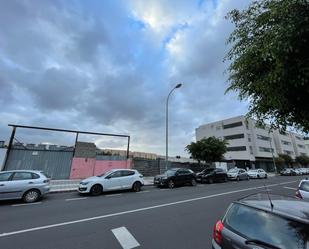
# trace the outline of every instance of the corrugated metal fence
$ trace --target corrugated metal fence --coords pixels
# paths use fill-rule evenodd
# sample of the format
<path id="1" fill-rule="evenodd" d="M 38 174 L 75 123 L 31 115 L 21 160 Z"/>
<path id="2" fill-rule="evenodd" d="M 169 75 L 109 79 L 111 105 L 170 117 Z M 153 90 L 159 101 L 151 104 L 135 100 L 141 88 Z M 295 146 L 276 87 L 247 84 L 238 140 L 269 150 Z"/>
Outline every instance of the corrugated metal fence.
<path id="1" fill-rule="evenodd" d="M 73 149 L 63 148 L 63 151 L 60 147 L 49 150 L 39 150 L 38 148 L 30 149 L 19 149 L 13 148 L 10 153 L 6 166 L 6 170 L 24 169 L 39 170 L 43 171 L 53 179 L 68 179 L 70 175 L 71 164 L 73 156 Z"/>

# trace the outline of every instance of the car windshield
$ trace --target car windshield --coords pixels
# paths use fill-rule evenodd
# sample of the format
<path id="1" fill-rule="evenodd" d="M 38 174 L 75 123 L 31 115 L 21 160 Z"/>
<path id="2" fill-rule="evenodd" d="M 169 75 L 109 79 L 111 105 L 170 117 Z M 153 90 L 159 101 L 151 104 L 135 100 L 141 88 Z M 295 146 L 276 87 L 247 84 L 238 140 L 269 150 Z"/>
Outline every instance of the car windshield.
<path id="1" fill-rule="evenodd" d="M 248 172 L 258 172 L 258 170 L 256 169 L 250 169 L 252 170 L 248 170 Z"/>
<path id="2" fill-rule="evenodd" d="M 237 169 L 233 168 L 235 169 L 231 169 L 227 172 L 232 173 L 236 173 L 240 170 L 238 169 Z"/>
<path id="3" fill-rule="evenodd" d="M 172 170 L 167 170 L 164 174 L 164 175 L 171 176 L 175 175 L 175 174 L 177 170 L 170 169 Z"/>
<path id="4" fill-rule="evenodd" d="M 107 175 L 115 171 L 113 170 L 109 170 L 111 171 L 108 171 L 99 175 L 96 176 L 101 177 L 102 177 Z"/>
<path id="5" fill-rule="evenodd" d="M 207 168 L 209 169 L 205 169 L 201 172 L 205 173 L 209 173 L 215 170 L 213 169 L 215 168 Z"/>
<path id="6" fill-rule="evenodd" d="M 308 225 L 281 217 L 268 212 L 238 204 L 232 204 L 232 205 L 227 214 L 224 221 L 225 226 L 226 226 L 234 231 L 238 234 L 248 239 L 253 239 L 260 240 L 283 249 L 289 249 L 293 248 L 298 249 L 305 249 L 309 248 L 306 246 L 309 242 L 309 232 Z"/>

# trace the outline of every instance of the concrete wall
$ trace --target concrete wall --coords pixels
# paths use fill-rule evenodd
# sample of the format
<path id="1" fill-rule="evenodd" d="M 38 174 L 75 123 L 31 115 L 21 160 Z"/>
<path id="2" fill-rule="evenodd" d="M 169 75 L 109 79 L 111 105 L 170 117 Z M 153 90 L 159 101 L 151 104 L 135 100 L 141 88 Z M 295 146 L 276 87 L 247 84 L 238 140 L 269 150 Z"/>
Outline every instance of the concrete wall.
<path id="1" fill-rule="evenodd" d="M 4 162 L 7 149 L 1 148 L 0 149 L 0 172 L 2 170 L 4 166 Z"/>
<path id="2" fill-rule="evenodd" d="M 74 157 L 72 161 L 72 163 L 70 175 L 70 179 L 83 179 L 92 176 L 101 174 L 106 172 L 112 169 L 127 169 L 131 168 L 131 160 L 97 160 L 94 158 L 80 158 Z"/>

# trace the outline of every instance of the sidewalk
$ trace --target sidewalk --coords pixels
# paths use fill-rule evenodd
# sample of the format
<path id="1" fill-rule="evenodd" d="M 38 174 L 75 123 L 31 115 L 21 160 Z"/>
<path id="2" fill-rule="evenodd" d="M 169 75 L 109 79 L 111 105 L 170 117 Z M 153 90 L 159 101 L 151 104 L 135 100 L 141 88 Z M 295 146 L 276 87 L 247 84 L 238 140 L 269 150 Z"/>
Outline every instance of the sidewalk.
<path id="1" fill-rule="evenodd" d="M 50 187 L 51 187 L 50 191 L 51 193 L 60 192 L 64 192 L 77 191 L 79 183 L 82 179 L 77 179 L 71 180 L 67 179 L 69 180 L 51 180 Z M 154 177 L 144 177 L 145 186 L 153 185 L 153 181 Z"/>

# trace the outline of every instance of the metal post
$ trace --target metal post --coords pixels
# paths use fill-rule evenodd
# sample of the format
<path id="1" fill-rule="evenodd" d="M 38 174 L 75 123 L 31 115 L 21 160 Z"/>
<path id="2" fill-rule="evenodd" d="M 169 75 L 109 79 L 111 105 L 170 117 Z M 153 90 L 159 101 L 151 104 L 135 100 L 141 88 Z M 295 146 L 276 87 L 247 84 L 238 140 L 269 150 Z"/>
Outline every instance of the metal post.
<path id="1" fill-rule="evenodd" d="M 274 155 L 274 151 L 272 147 L 272 139 L 270 136 L 269 139 L 271 150 L 273 162 L 275 172 L 277 173 L 277 171 Z M 270 135 L 270 129 L 269 131 L 269 137 Z"/>
<path id="2" fill-rule="evenodd" d="M 182 85 L 183 84 L 178 84 L 169 92 L 166 102 L 166 149 L 165 166 L 165 170 L 167 170 L 168 166 L 168 104 L 169 98 L 172 93 L 176 88 L 180 88 Z"/>
<path id="3" fill-rule="evenodd" d="M 13 128 L 9 142 L 8 147 L 6 154 L 6 157 L 5 158 L 3 170 L 6 170 L 6 166 L 9 156 L 12 146 L 16 131 L 16 127 L 14 125 Z"/>
<path id="4" fill-rule="evenodd" d="M 130 136 L 128 136 L 128 140 L 127 149 L 127 159 L 129 159 L 129 148 L 130 140 Z"/>
<path id="5" fill-rule="evenodd" d="M 79 134 L 77 131 L 76 135 L 75 144 L 73 154 L 73 158 L 75 155 L 75 153 L 78 140 Z"/>

